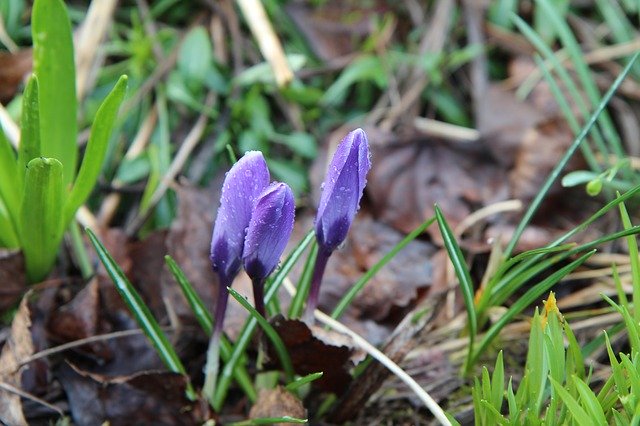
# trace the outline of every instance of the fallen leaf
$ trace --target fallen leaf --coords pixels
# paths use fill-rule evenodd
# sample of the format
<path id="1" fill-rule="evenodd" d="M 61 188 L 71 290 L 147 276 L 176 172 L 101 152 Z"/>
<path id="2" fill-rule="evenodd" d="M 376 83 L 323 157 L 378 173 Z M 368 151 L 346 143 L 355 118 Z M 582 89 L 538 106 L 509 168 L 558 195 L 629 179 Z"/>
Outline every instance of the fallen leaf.
<path id="1" fill-rule="evenodd" d="M 30 329 L 31 324 L 30 311 L 28 305 L 28 293 L 23 299 L 12 322 L 10 335 L 0 354 L 0 381 L 8 384 L 16 388 L 21 388 L 21 379 L 22 371 L 28 367 L 20 365 L 22 361 L 34 353 L 34 349 Z M 20 396 L 0 388 L 0 423 L 14 426 L 27 425 L 22 409 Z"/>
<path id="2" fill-rule="evenodd" d="M 456 144 L 440 140 L 422 138 L 408 144 L 394 144 L 381 147 L 372 144 L 372 160 L 373 166 L 368 177 L 367 192 L 373 205 L 376 217 L 404 233 L 409 233 L 434 214 L 434 203 L 439 205 L 452 228 L 474 211 L 482 206 L 507 199 L 508 189 L 505 169 L 497 162 L 493 158 L 487 147 L 480 144 Z M 436 227 L 431 227 L 428 231 L 432 238 L 440 241 L 440 235 Z"/>
<path id="3" fill-rule="evenodd" d="M 270 389 L 261 389 L 259 393 L 258 398 L 252 407 L 249 414 L 249 419 L 271 418 L 275 418 L 287 416 L 302 419 L 306 418 L 306 411 L 300 400 L 281 386 Z M 289 425 L 292 423 L 276 423 L 280 425 Z"/>
<path id="4" fill-rule="evenodd" d="M 24 263 L 24 259 L 21 251 L 9 249 L 0 248 L 0 283 L 3 283 L 0 287 L 0 314 L 13 307 L 21 297 L 27 288 L 25 274 Z"/>
<path id="5" fill-rule="evenodd" d="M 185 396 L 186 378 L 179 374 L 164 372 L 144 372 L 126 376 L 116 376 L 112 377 L 89 373 L 71 364 L 65 363 L 58 369 L 57 374 L 69 400 L 69 406 L 74 422 L 79 425 L 95 425 L 107 422 L 113 426 L 137 424 L 172 425 L 202 424 L 203 419 L 195 404 L 188 401 Z"/>
<path id="6" fill-rule="evenodd" d="M 321 336 L 327 339 L 326 334 L 315 330 L 313 332 L 303 321 L 286 319 L 280 315 L 276 315 L 270 322 L 283 341 L 289 353 L 295 372 L 300 375 L 304 376 L 312 373 L 323 372 L 323 377 L 313 382 L 312 386 L 322 391 L 335 393 L 339 395 L 345 391 L 351 379 L 349 372 L 351 365 L 350 358 L 353 351 L 341 341 L 338 346 L 321 340 Z M 269 344 L 268 349 L 269 359 L 273 361 L 278 359 L 273 349 Z"/>

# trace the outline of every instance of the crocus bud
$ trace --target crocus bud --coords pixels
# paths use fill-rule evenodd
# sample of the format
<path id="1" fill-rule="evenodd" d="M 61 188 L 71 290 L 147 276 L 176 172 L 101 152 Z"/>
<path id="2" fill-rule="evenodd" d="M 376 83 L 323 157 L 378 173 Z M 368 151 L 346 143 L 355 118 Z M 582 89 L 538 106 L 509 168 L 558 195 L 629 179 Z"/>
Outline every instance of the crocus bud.
<path id="1" fill-rule="evenodd" d="M 293 193 L 289 186 L 283 183 L 274 182 L 261 193 L 256 202 L 245 240 L 243 256 L 244 267 L 248 275 L 254 280 L 264 280 L 276 267 L 292 232 L 294 223 L 295 207 Z"/>
<path id="2" fill-rule="evenodd" d="M 356 129 L 348 134 L 340 143 L 329 166 L 324 182 L 315 224 L 315 230 L 319 246 L 323 251 L 330 253 L 338 247 L 345 239 L 351 224 L 358 209 L 366 182 L 366 176 L 371 166 L 369 155 L 368 141 L 365 132 L 361 129 Z"/>
<path id="3" fill-rule="evenodd" d="M 330 255 L 345 239 L 352 222 L 358 209 L 366 182 L 366 176 L 371 166 L 369 155 L 368 141 L 365 132 L 361 129 L 356 129 L 348 134 L 340 143 L 331 161 L 323 184 L 321 197 L 315 223 L 315 231 L 319 249 L 316 259 L 307 302 L 305 318 L 310 324 L 313 320 L 313 312 L 318 305 L 320 284 Z"/>
<path id="4" fill-rule="evenodd" d="M 230 170 L 226 175 L 223 186 L 220 204 L 215 222 L 211 244 L 210 259 L 214 270 L 218 273 L 225 288 L 229 285 L 241 267 L 243 248 L 247 229 L 249 225 L 255 203 L 259 196 L 269 184 L 270 177 L 268 169 L 262 153 L 255 151 L 250 151 L 245 154 Z"/>

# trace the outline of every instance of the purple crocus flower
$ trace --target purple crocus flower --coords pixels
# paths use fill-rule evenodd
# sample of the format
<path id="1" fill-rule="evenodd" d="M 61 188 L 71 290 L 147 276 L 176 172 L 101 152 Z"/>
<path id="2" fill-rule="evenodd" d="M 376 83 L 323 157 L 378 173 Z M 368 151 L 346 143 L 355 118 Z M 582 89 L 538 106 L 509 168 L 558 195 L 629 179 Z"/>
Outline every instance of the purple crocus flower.
<path id="1" fill-rule="evenodd" d="M 249 151 L 239 161 L 235 163 L 226 175 L 223 185 L 220 203 L 214 227 L 211 244 L 210 258 L 213 270 L 217 273 L 220 279 L 214 316 L 215 322 L 214 329 L 210 340 L 205 371 L 205 381 L 203 389 L 204 394 L 212 401 L 215 390 L 215 385 L 219 364 L 219 345 L 228 299 L 228 290 L 241 267 L 245 239 L 256 201 L 260 195 L 269 184 L 270 177 L 268 169 L 262 153 L 255 151 Z"/>
<path id="2" fill-rule="evenodd" d="M 224 288 L 231 284 L 240 269 L 246 231 L 250 222 L 256 200 L 263 191 L 269 184 L 270 177 L 268 169 L 262 153 L 258 151 L 248 151 L 239 161 L 235 163 L 226 175 L 223 185 L 220 203 L 214 227 L 211 244 L 210 258 L 213 269 L 220 277 Z"/>
<path id="3" fill-rule="evenodd" d="M 256 310 L 264 316 L 265 314 L 263 295 L 264 281 L 276 267 L 293 229 L 295 212 L 294 198 L 293 193 L 289 186 L 283 183 L 274 182 L 262 192 L 256 201 L 244 244 L 243 261 L 245 270 L 252 280 Z"/>
<path id="4" fill-rule="evenodd" d="M 310 321 L 317 305 L 320 285 L 329 256 L 345 239 L 352 222 L 359 208 L 360 201 L 366 184 L 366 176 L 371 166 L 367 136 L 362 129 L 356 129 L 348 134 L 339 145 L 328 168 L 324 182 L 315 224 L 315 231 L 319 249 L 311 285 L 307 306 L 306 318 Z"/>

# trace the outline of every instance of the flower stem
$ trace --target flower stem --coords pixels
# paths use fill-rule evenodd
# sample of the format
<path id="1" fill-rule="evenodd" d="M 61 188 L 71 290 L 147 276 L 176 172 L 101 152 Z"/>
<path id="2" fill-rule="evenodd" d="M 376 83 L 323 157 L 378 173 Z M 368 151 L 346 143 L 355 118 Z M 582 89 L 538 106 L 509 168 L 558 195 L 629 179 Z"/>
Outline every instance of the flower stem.
<path id="1" fill-rule="evenodd" d="M 319 292 L 321 283 L 328 260 L 331 252 L 320 249 L 316 258 L 313 274 L 305 311 L 304 320 L 309 324 L 313 323 L 313 314 L 318 305 L 319 299 Z"/>
<path id="2" fill-rule="evenodd" d="M 219 369 L 220 340 L 221 338 L 229 294 L 227 287 L 231 284 L 230 280 L 221 278 L 219 282 L 218 297 L 216 304 L 214 319 L 215 323 L 213 332 L 210 339 L 204 373 L 205 373 L 205 379 L 203 387 L 203 393 L 213 407 L 217 376 Z"/>
<path id="3" fill-rule="evenodd" d="M 264 302 L 264 287 L 265 279 L 253 279 L 252 281 L 254 300 L 254 305 L 257 312 L 261 315 L 266 318 L 266 314 Z"/>

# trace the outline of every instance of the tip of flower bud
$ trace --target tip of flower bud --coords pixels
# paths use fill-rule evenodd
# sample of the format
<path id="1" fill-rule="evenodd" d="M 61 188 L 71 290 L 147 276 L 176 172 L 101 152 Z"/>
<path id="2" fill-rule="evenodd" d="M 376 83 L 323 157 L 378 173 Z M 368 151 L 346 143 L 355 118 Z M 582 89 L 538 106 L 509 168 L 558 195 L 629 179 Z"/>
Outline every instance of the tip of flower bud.
<path id="1" fill-rule="evenodd" d="M 360 201 L 367 181 L 366 176 L 371 166 L 368 140 L 365 131 L 359 128 L 347 135 L 340 143 L 327 170 L 316 219 L 316 234 L 319 245 L 325 251 L 332 252 L 345 240 L 349 228 L 359 208 Z"/>
<path id="2" fill-rule="evenodd" d="M 256 200 L 255 206 L 246 235 L 243 254 L 243 261 L 245 269 L 250 277 L 254 280 L 261 280 L 267 277 L 276 267 L 289 239 L 293 229 L 295 213 L 295 206 L 293 193 L 289 186 L 283 183 L 274 182 L 262 192 Z"/>

